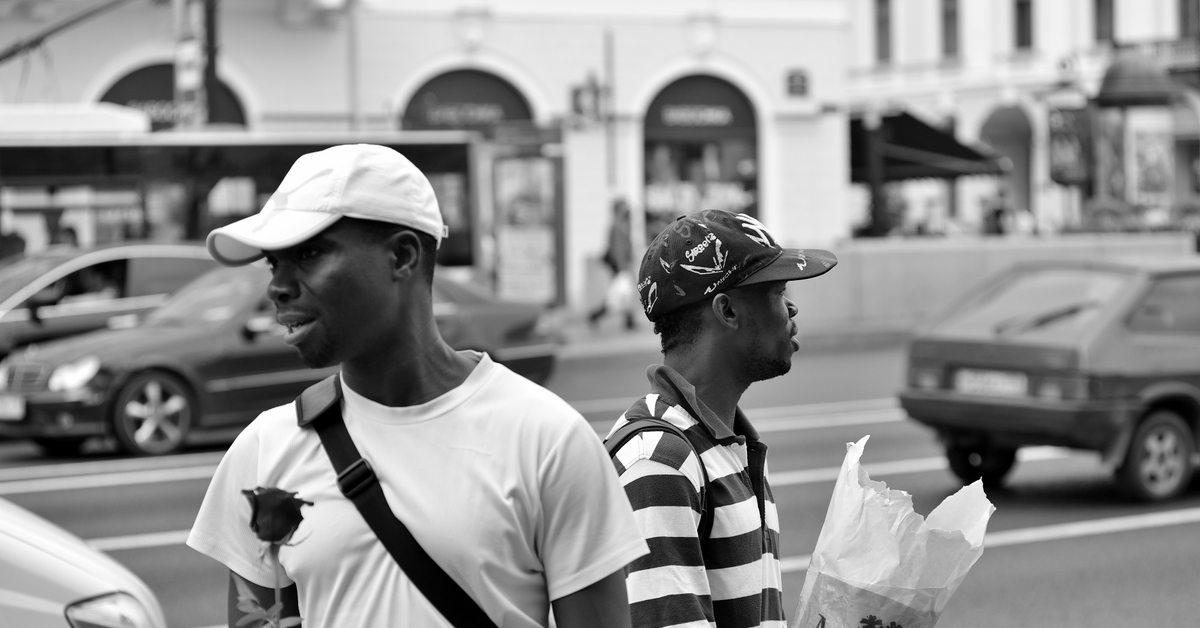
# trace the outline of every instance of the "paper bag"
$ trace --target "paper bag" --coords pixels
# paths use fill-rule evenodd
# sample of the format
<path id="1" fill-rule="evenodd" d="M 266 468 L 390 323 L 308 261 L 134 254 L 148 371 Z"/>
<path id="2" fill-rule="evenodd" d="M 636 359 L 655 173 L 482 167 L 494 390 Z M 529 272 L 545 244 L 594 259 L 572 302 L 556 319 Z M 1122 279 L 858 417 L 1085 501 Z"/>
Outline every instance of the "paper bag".
<path id="1" fill-rule="evenodd" d="M 994 510 L 978 481 L 945 499 L 926 519 L 913 510 L 911 497 L 903 491 L 888 489 L 884 482 L 872 481 L 859 463 L 869 435 L 850 445 L 835 485 L 829 508 L 810 563 L 791 628 L 932 628 L 955 590 L 982 553 L 987 522 Z"/>

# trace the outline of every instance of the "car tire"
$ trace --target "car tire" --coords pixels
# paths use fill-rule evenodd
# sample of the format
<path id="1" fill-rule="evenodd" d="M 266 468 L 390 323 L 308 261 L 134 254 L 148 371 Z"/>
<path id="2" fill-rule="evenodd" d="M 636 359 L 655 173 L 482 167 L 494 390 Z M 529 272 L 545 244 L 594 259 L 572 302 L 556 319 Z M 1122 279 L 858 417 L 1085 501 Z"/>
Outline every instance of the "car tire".
<path id="1" fill-rule="evenodd" d="M 1122 465 L 1116 472 L 1116 480 L 1119 488 L 1127 495 L 1139 501 L 1158 501 L 1172 499 L 1181 495 L 1188 488 L 1193 472 L 1191 460 L 1195 442 L 1193 432 L 1177 413 L 1167 410 L 1157 410 L 1148 415 L 1139 425 L 1134 434 Z"/>
<path id="2" fill-rule="evenodd" d="M 82 448 L 87 439 L 86 437 L 69 437 L 65 438 L 39 438 L 33 440 L 37 445 L 47 456 L 55 458 L 70 458 L 77 457 L 81 454 Z"/>
<path id="3" fill-rule="evenodd" d="M 951 445 L 946 447 L 946 457 L 952 472 L 966 485 L 982 479 L 984 486 L 990 488 L 1001 486 L 1005 478 L 1015 465 L 1017 449 L 1013 448 L 972 445 Z"/>
<path id="4" fill-rule="evenodd" d="M 162 371 L 146 371 L 132 376 L 121 389 L 115 399 L 112 415 L 112 429 L 120 448 L 128 453 L 141 456 L 162 455 L 176 451 L 182 446 L 191 427 L 196 409 L 194 397 L 186 383 L 178 377 Z"/>

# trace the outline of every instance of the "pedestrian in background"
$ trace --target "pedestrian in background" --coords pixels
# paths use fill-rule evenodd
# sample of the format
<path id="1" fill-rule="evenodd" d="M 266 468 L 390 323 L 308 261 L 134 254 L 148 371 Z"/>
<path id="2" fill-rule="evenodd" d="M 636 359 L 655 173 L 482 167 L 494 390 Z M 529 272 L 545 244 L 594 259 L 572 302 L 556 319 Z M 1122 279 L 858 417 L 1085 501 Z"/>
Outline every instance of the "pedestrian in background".
<path id="1" fill-rule="evenodd" d="M 838 261 L 829 251 L 782 249 L 763 224 L 748 215 L 712 210 L 677 219 L 653 240 L 641 262 L 638 285 L 642 306 L 660 337 L 664 361 L 647 369 L 651 393 L 636 401 L 616 423 L 609 435 L 614 462 L 652 552 L 631 564 L 627 581 L 634 627 L 644 628 L 672 625 L 714 625 L 720 627 L 783 626 L 778 516 L 767 477 L 766 447 L 737 404 L 750 384 L 788 373 L 797 348 L 796 307 L 784 292 L 788 281 L 815 277 L 830 270 Z M 670 430 L 653 424 L 665 420 Z"/>
<path id="2" fill-rule="evenodd" d="M 627 329 L 634 329 L 636 313 L 635 307 L 636 295 L 631 268 L 633 263 L 631 213 L 629 205 L 623 198 L 617 198 L 612 205 L 612 213 L 606 248 L 602 260 L 611 273 L 606 290 L 604 302 L 590 314 L 589 319 L 593 326 L 598 325 L 601 318 L 610 313 L 620 317 Z"/>
<path id="3" fill-rule="evenodd" d="M 284 617 L 300 615 L 306 628 L 337 627 L 451 626 L 440 606 L 434 606 L 368 524 L 357 500 L 359 478 L 381 485 L 386 505 L 417 543 L 486 616 L 480 621 L 507 628 L 546 626 L 551 609 L 562 628 L 629 626 L 624 567 L 647 550 L 609 461 L 591 426 L 566 402 L 478 352 L 453 350 L 439 336 L 432 309 L 431 287 L 437 249 L 446 229 L 427 178 L 402 155 L 384 146 L 337 146 L 300 157 L 259 214 L 213 231 L 207 241 L 211 255 L 224 265 L 244 265 L 264 257 L 272 276 L 267 290 L 285 339 L 311 368 L 341 365 L 340 374 L 306 391 L 296 403 L 265 411 L 237 437 L 216 470 L 187 544 L 230 568 L 229 626 L 241 625 L 246 608 L 271 608 L 276 584 L 283 587 Z M 248 524 L 261 519 L 254 496 L 272 494 L 288 496 L 296 526 L 283 541 L 268 541 Z M 336 456 L 322 427 L 332 417 L 343 424 L 361 459 L 339 476 L 330 460 Z M 264 549 L 264 540 L 278 557 L 279 572 Z"/>

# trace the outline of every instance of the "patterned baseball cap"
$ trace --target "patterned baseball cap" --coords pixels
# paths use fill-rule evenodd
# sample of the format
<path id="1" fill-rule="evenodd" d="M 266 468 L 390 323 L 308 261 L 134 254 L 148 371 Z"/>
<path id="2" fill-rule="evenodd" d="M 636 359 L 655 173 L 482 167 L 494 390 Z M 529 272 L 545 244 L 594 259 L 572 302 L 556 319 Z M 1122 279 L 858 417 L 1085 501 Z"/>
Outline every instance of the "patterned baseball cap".
<path id="1" fill-rule="evenodd" d="M 760 221 L 748 215 L 719 210 L 705 210 L 676 220 L 665 228 L 650 244 L 642 260 L 637 287 L 642 305 L 649 320 L 656 321 L 673 311 L 734 287 L 773 281 L 786 281 L 812 278 L 828 272 L 838 261 L 830 251 L 815 249 L 783 249 Z"/>

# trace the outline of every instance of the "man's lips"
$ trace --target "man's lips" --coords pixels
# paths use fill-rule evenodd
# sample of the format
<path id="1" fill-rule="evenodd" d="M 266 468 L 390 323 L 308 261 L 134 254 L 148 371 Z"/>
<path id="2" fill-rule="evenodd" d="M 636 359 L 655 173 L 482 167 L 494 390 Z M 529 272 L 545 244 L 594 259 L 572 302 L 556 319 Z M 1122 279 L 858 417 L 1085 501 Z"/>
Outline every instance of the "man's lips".
<path id="1" fill-rule="evenodd" d="M 315 319 L 315 317 L 300 313 L 291 312 L 277 314 L 276 319 L 278 323 L 287 329 L 288 334 L 292 334 L 308 327 Z"/>

